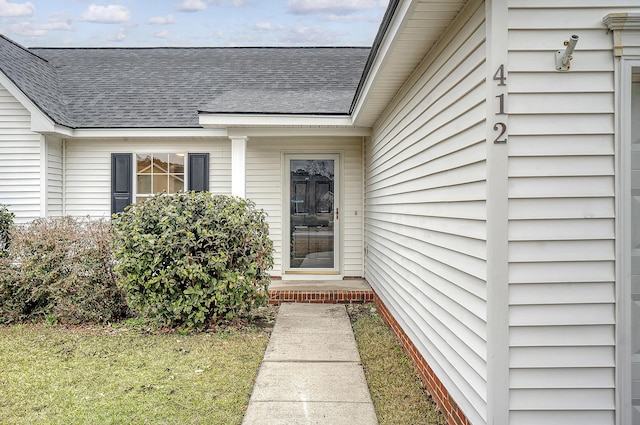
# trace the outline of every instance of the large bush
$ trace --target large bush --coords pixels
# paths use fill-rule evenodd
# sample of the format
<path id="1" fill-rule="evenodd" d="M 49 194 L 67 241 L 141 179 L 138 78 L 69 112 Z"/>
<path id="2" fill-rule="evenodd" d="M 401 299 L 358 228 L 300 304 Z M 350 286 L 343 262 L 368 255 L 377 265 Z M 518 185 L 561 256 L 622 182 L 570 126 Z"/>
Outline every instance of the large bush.
<path id="1" fill-rule="evenodd" d="M 5 256 L 9 246 L 10 240 L 10 230 L 13 224 L 13 220 L 15 216 L 12 212 L 8 211 L 7 205 L 0 204 L 0 258 Z"/>
<path id="2" fill-rule="evenodd" d="M 114 250 L 118 270 L 122 275 L 120 283 L 126 293 L 130 306 L 154 319 L 172 326 L 199 328 L 210 322 L 235 318 L 239 314 L 266 303 L 270 279 L 267 272 L 273 265 L 272 243 L 268 236 L 268 226 L 264 212 L 256 209 L 254 202 L 239 198 L 200 192 L 188 192 L 171 195 L 157 195 L 130 207 L 124 212 L 114 217 Z"/>
<path id="3" fill-rule="evenodd" d="M 0 259 L 0 322 L 36 321 L 45 320 L 63 323 L 108 322 L 122 318 L 128 311 L 124 294 L 117 284 L 113 267 L 114 263 L 111 248 L 111 227 L 109 222 L 84 220 L 67 217 L 59 219 L 38 219 L 25 226 L 15 226 L 12 231 L 11 245 L 5 258 Z"/>

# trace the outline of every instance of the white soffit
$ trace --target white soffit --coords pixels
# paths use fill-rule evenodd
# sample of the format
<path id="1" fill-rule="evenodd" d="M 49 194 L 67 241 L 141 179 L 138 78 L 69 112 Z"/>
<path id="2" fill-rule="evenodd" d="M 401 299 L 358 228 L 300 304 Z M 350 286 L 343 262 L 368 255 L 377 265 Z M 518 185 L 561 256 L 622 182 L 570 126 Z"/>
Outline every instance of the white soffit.
<path id="1" fill-rule="evenodd" d="M 467 3 L 469 0 L 400 0 L 365 80 L 352 114 L 354 125 L 372 127 L 378 118 L 400 89 L 404 83 L 444 33 Z"/>

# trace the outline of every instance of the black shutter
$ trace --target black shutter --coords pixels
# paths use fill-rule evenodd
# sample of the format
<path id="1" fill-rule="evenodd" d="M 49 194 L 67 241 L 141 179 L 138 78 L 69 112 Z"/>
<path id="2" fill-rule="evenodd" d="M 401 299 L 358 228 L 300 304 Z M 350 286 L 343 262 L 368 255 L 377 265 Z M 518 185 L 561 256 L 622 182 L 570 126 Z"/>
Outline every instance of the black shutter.
<path id="1" fill-rule="evenodd" d="M 188 156 L 188 190 L 195 191 L 209 191 L 209 153 L 190 153 Z"/>
<path id="2" fill-rule="evenodd" d="M 117 213 L 122 212 L 124 208 L 132 203 L 132 154 L 128 153 L 113 153 L 111 156 L 112 165 L 111 172 L 111 185 L 112 189 L 111 204 L 111 213 Z"/>

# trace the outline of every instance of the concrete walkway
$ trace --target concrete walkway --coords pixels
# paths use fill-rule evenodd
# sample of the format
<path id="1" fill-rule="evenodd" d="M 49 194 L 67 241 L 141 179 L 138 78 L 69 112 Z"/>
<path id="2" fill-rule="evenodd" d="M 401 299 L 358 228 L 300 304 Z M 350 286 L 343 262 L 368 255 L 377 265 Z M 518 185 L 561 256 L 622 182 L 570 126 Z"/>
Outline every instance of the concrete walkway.
<path id="1" fill-rule="evenodd" d="M 344 304 L 302 304 L 288 303 L 281 305 L 271 337 L 244 418 L 243 425 L 266 425 L 284 424 L 378 425 L 350 322 Z"/>

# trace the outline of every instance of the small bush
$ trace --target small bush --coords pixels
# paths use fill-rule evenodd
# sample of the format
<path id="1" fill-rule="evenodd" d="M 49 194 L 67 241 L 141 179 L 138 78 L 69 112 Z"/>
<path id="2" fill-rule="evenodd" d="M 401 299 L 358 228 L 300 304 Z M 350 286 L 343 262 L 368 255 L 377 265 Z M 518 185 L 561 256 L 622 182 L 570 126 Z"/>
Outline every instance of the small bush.
<path id="1" fill-rule="evenodd" d="M 0 258 L 6 256 L 9 247 L 10 241 L 10 232 L 15 216 L 15 214 L 9 211 L 6 205 L 0 204 Z"/>
<path id="2" fill-rule="evenodd" d="M 0 260 L 0 322 L 39 321 L 45 320 L 51 323 L 107 322 L 124 317 L 128 311 L 124 294 L 117 284 L 113 268 L 114 264 L 111 248 L 111 236 L 110 223 L 103 221 L 79 220 L 68 217 L 60 219 L 38 219 L 26 226 L 14 228 L 11 245 L 6 257 Z"/>
<path id="3" fill-rule="evenodd" d="M 201 328 L 208 322 L 236 318 L 238 314 L 265 304 L 270 277 L 267 272 L 273 265 L 273 245 L 268 236 L 268 226 L 264 212 L 256 209 L 253 202 L 238 198 L 201 192 L 189 192 L 172 195 L 161 194 L 130 207 L 125 212 L 115 216 L 113 222 L 115 234 L 114 240 L 117 269 L 122 275 L 121 284 L 127 295 L 130 306 L 165 325 Z"/>

